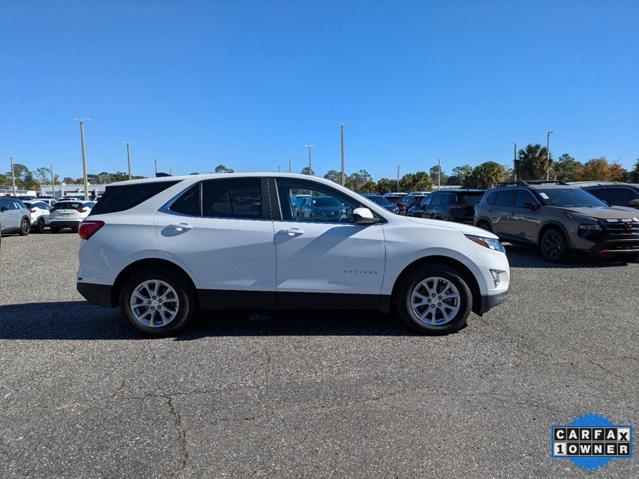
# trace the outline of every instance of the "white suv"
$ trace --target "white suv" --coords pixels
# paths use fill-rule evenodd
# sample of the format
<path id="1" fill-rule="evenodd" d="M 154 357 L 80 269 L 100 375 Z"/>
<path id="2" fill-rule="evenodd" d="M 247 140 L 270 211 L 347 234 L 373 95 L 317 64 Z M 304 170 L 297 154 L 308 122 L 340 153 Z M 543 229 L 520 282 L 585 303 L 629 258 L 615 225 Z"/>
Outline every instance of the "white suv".
<path id="1" fill-rule="evenodd" d="M 77 231 L 81 222 L 88 216 L 95 204 L 95 202 L 79 200 L 61 200 L 56 203 L 50 213 L 49 218 L 49 224 L 52 232 L 57 233 L 67 227 L 73 231 Z"/>
<path id="2" fill-rule="evenodd" d="M 119 308 L 123 316 L 139 331 L 153 335 L 172 334 L 188 325 L 198 310 L 225 309 L 258 310 L 279 308 L 296 309 L 370 309 L 388 312 L 394 307 L 405 323 L 420 332 L 435 334 L 451 332 L 463 327 L 471 310 L 480 315 L 508 298 L 509 266 L 503 247 L 494 234 L 471 226 L 395 215 L 366 198 L 328 180 L 295 174 L 259 173 L 200 175 L 133 180 L 110 185 L 80 228 L 81 243 L 77 290 L 92 303 Z"/>

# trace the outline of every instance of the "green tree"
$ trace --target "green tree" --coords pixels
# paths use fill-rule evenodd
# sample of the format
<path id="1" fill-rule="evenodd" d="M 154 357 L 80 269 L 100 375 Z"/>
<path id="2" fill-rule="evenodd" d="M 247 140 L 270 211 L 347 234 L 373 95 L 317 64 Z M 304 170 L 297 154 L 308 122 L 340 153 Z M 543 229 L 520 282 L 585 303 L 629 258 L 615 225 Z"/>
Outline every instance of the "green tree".
<path id="1" fill-rule="evenodd" d="M 214 172 L 219 174 L 220 173 L 232 173 L 235 171 L 231 168 L 229 168 L 222 164 L 219 164 L 219 165 L 215 167 Z"/>
<path id="2" fill-rule="evenodd" d="M 64 177 L 62 180 L 63 183 L 68 184 L 72 184 L 76 181 L 73 178 L 69 177 Z"/>
<path id="3" fill-rule="evenodd" d="M 331 168 L 324 176 L 325 179 L 328 179 L 336 183 L 341 184 L 341 173 L 336 170 L 332 169 Z"/>
<path id="4" fill-rule="evenodd" d="M 503 166 L 495 162 L 490 161 L 481 164 L 474 168 L 471 176 L 465 180 L 464 187 L 467 188 L 479 188 L 486 189 L 494 187 L 501 182 L 506 181 L 507 177 L 507 172 Z"/>
<path id="5" fill-rule="evenodd" d="M 629 173 L 629 181 L 633 183 L 639 183 L 639 159 L 637 159 L 634 169 Z"/>
<path id="6" fill-rule="evenodd" d="M 539 144 L 528 144 L 524 149 L 519 149 L 516 165 L 517 176 L 521 179 L 545 179 L 552 166 L 552 158 L 547 158 L 547 149 Z"/>
<path id="7" fill-rule="evenodd" d="M 583 165 L 573 157 L 565 152 L 556 161 L 553 166 L 554 178 L 558 180 L 567 181 L 580 181 L 583 175 Z"/>
<path id="8" fill-rule="evenodd" d="M 301 170 L 301 174 L 312 176 L 316 175 L 315 174 L 313 170 L 309 167 L 307 167 L 309 166 L 305 167 Z"/>
<path id="9" fill-rule="evenodd" d="M 40 167 L 35 170 L 34 175 L 37 180 L 40 184 L 42 184 L 50 182 L 50 178 L 51 170 L 48 168 L 44 167 Z"/>
<path id="10" fill-rule="evenodd" d="M 583 170 L 583 179 L 586 180 L 613 181 L 623 181 L 625 178 L 627 173 L 618 162 L 609 163 L 605 157 L 601 157 L 590 160 L 585 163 Z"/>
<path id="11" fill-rule="evenodd" d="M 7 175 L 3 174 L 0 174 L 0 188 L 8 188 L 10 185 L 10 179 Z"/>
<path id="12" fill-rule="evenodd" d="M 396 180 L 392 180 L 388 178 L 380 178 L 377 182 L 375 189 L 377 193 L 382 195 L 386 193 L 391 192 L 397 189 L 397 184 Z"/>
<path id="13" fill-rule="evenodd" d="M 456 166 L 452 171 L 453 175 L 448 178 L 447 184 L 452 185 L 462 185 L 466 179 L 472 175 L 473 168 L 469 165 Z"/>
<path id="14" fill-rule="evenodd" d="M 431 180 L 432 180 L 432 184 L 435 185 L 438 183 L 438 173 L 440 174 L 439 177 L 441 184 L 444 185 L 447 183 L 448 176 L 445 173 L 443 169 L 441 169 L 439 165 L 434 165 L 436 166 L 431 167 L 429 171 Z"/>
<path id="15" fill-rule="evenodd" d="M 372 181 L 371 175 L 365 170 L 361 170 L 359 171 L 348 175 L 345 181 L 345 186 L 350 189 L 357 192 L 363 192 L 364 185 Z"/>
<path id="16" fill-rule="evenodd" d="M 400 181 L 400 189 L 405 192 L 422 191 L 428 191 L 432 190 L 433 182 L 430 175 L 423 171 L 417 171 L 419 172 L 405 174 Z"/>

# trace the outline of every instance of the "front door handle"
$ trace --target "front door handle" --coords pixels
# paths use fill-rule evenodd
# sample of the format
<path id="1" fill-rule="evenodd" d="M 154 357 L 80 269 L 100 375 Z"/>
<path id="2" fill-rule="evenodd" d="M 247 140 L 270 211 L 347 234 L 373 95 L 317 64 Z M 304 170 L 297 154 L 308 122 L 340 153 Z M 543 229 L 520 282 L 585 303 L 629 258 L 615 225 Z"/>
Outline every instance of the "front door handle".
<path id="1" fill-rule="evenodd" d="M 301 228 L 293 227 L 288 229 L 287 228 L 286 233 L 290 236 L 298 236 L 304 234 L 304 232 Z"/>
<path id="2" fill-rule="evenodd" d="M 176 224 L 170 224 L 169 227 L 179 232 L 182 232 L 187 231 L 193 229 L 193 226 L 187 223 L 178 223 Z"/>

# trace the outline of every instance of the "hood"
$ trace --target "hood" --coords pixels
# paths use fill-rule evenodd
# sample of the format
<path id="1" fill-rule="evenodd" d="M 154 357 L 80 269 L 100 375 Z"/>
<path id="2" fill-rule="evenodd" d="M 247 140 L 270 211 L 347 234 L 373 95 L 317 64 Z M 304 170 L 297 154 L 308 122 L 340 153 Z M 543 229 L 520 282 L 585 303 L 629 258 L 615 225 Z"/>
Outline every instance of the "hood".
<path id="1" fill-rule="evenodd" d="M 488 231 L 474 226 L 458 223 L 446 221 L 411 217 L 405 217 L 406 220 L 410 222 L 425 226 L 434 227 L 438 227 L 444 229 L 457 230 L 464 234 L 474 235 L 488 238 L 499 239 L 496 235 Z"/>
<path id="2" fill-rule="evenodd" d="M 566 212 L 570 212 L 578 215 L 591 217 L 599 219 L 623 219 L 638 218 L 639 214 L 636 209 L 626 207 L 616 206 L 614 207 L 588 207 L 560 208 Z"/>

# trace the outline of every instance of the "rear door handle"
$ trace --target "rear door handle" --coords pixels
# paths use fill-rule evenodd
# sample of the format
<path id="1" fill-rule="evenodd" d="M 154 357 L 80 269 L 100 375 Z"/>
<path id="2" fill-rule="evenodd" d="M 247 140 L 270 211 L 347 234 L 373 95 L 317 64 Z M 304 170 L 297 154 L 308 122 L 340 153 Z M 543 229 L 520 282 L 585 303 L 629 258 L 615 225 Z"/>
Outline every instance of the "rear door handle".
<path id="1" fill-rule="evenodd" d="M 193 226 L 187 223 L 180 223 L 176 224 L 170 224 L 169 227 L 179 232 L 187 231 L 193 229 Z"/>
<path id="2" fill-rule="evenodd" d="M 287 228 L 286 233 L 290 236 L 296 236 L 304 234 L 304 232 L 302 229 L 295 227 L 293 227 L 288 229 Z"/>

